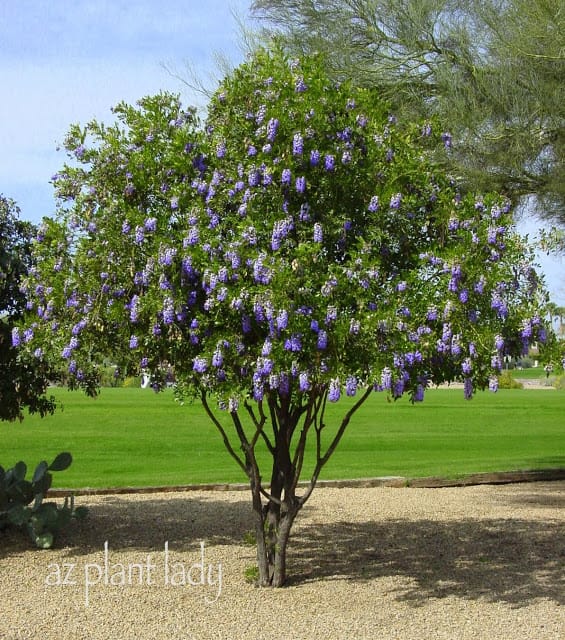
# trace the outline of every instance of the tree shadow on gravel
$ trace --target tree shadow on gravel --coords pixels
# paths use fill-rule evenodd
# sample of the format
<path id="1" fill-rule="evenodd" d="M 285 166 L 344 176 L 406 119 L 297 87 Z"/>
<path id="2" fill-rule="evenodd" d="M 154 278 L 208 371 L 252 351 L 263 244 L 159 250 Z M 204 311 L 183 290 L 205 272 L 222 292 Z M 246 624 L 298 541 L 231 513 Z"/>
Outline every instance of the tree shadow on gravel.
<path id="1" fill-rule="evenodd" d="M 110 549 L 117 550 L 162 551 L 164 543 L 168 542 L 171 549 L 187 550 L 198 549 L 202 540 L 211 545 L 240 544 L 244 543 L 244 534 L 252 528 L 251 509 L 247 495 L 242 493 L 242 500 L 235 502 L 226 501 L 210 499 L 195 499 L 186 494 L 179 496 L 139 500 L 129 500 L 127 495 L 108 496 L 93 504 L 78 496 L 75 504 L 87 506 L 88 514 L 85 519 L 72 521 L 58 536 L 54 547 L 69 556 L 79 556 L 102 551 L 107 540 Z M 36 549 L 24 532 L 8 530 L 0 534 L 0 559 Z"/>
<path id="2" fill-rule="evenodd" d="M 509 506 L 523 508 L 533 508 L 554 509 L 563 513 L 565 512 L 565 497 L 564 486 L 562 482 L 554 482 L 552 483 L 545 483 L 542 487 L 534 483 L 521 485 L 520 490 L 516 490 L 510 495 L 506 496 L 505 501 Z"/>
<path id="3" fill-rule="evenodd" d="M 397 598 L 417 606 L 425 604 L 428 599 L 452 596 L 469 599 L 484 599 L 490 602 L 504 602 L 518 607 L 527 605 L 538 598 L 546 598 L 560 604 L 565 604 L 563 524 L 559 523 L 527 520 L 488 519 L 441 522 L 429 520 L 390 520 L 383 522 L 340 522 L 320 526 L 306 525 L 298 530 L 292 541 L 290 567 L 293 572 L 292 583 L 297 584 L 324 579 L 339 579 L 362 581 L 386 577 L 400 577 L 405 578 L 397 588 Z"/>
<path id="4" fill-rule="evenodd" d="M 402 578 L 394 588 L 397 599 L 419 607 L 431 598 L 455 597 L 508 603 L 516 607 L 525 606 L 539 598 L 546 598 L 560 604 L 565 604 L 563 567 L 565 563 L 563 524 L 555 520 L 495 519 L 442 521 L 401 519 L 384 521 L 312 523 L 304 520 L 308 515 L 318 517 L 317 508 L 307 505 L 298 518 L 289 545 L 289 584 L 297 587 L 318 581 L 347 580 L 361 583 L 380 578 Z M 244 535 L 254 527 L 247 493 L 242 493 L 241 500 L 218 500 L 214 496 L 193 498 L 189 494 L 129 501 L 127 496 L 108 496 L 93 504 L 79 499 L 77 503 L 89 506 L 89 515 L 86 520 L 73 522 L 59 537 L 56 547 L 63 556 L 71 558 L 93 553 L 100 554 L 107 540 L 111 551 L 162 552 L 165 541 L 173 551 L 195 551 L 203 540 L 207 545 L 244 545 Z M 21 556 L 35 549 L 21 533 L 5 532 L 0 540 L 0 558 Z M 522 501 L 540 497 L 533 491 L 516 499 Z"/>

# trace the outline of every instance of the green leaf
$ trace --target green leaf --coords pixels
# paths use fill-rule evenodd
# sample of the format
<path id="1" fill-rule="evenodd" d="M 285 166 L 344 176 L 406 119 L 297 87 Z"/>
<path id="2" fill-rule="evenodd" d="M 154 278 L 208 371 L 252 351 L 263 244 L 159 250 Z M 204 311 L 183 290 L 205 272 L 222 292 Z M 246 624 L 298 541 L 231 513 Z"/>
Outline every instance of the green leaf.
<path id="1" fill-rule="evenodd" d="M 51 464 L 49 465 L 48 469 L 52 471 L 61 471 L 67 469 L 71 465 L 72 461 L 72 455 L 68 452 L 63 452 L 58 454 Z"/>
<path id="2" fill-rule="evenodd" d="M 12 525 L 17 526 L 21 526 L 28 521 L 31 510 L 27 507 L 21 504 L 15 504 L 8 512 L 8 520 Z"/>
<path id="3" fill-rule="evenodd" d="M 41 481 L 44 477 L 48 469 L 48 465 L 46 461 L 41 461 L 36 468 L 32 479 L 32 483 L 37 483 Z"/>
<path id="4" fill-rule="evenodd" d="M 40 506 L 35 515 L 41 522 L 43 526 L 42 528 L 53 529 L 57 527 L 58 523 L 59 514 L 56 503 L 52 502 L 47 502 L 49 503 L 44 503 Z"/>
<path id="5" fill-rule="evenodd" d="M 45 532 L 37 536 L 36 536 L 34 541 L 37 547 L 44 549 L 48 549 L 52 547 L 54 540 L 54 535 L 50 532 Z"/>
<path id="6" fill-rule="evenodd" d="M 27 465 L 22 461 L 20 461 L 14 466 L 13 471 L 13 476 L 16 480 L 20 481 L 25 479 L 25 476 L 27 472 Z"/>
<path id="7" fill-rule="evenodd" d="M 40 495 L 45 496 L 45 495 L 51 486 L 52 482 L 52 473 L 46 473 L 38 482 L 34 483 L 33 488 L 34 494 L 35 496 Z"/>
<path id="8" fill-rule="evenodd" d="M 27 504 L 32 501 L 33 497 L 32 483 L 26 480 L 22 480 L 9 486 L 6 492 L 7 497 L 15 502 L 18 502 L 23 504 Z"/>

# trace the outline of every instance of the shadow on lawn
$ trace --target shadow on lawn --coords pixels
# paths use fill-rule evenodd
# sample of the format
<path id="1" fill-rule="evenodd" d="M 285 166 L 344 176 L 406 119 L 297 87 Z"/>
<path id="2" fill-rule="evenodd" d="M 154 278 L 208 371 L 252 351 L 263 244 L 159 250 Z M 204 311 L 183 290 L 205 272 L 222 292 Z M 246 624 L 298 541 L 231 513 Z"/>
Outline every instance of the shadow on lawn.
<path id="1" fill-rule="evenodd" d="M 565 603 L 562 568 L 565 563 L 562 523 L 555 520 L 499 519 L 436 521 L 428 519 L 412 520 L 408 519 L 356 522 L 334 522 L 318 525 L 302 521 L 300 514 L 289 547 L 289 584 L 296 587 L 321 580 L 348 580 L 359 582 L 388 577 L 404 578 L 395 588 L 397 599 L 421 606 L 430 598 L 457 597 L 507 603 L 517 607 L 526 605 L 539 598 L 547 598 L 561 604 Z M 130 501 L 125 497 L 110 496 L 89 506 L 90 514 L 86 520 L 74 523 L 61 534 L 57 547 L 64 556 L 71 558 L 91 553 L 100 553 L 106 540 L 111 550 L 161 551 L 166 540 L 172 550 L 194 551 L 203 539 L 207 545 L 243 545 L 243 536 L 252 526 L 250 506 L 245 493 L 236 503 L 213 498 L 195 499 L 185 494 L 181 496 Z M 18 536 L 0 540 L 0 558 L 25 554 L 32 548 Z M 523 500 L 535 500 L 536 491 L 524 492 Z M 306 505 L 303 515 L 319 510 Z M 559 496 L 547 496 L 547 500 L 562 500 Z"/>

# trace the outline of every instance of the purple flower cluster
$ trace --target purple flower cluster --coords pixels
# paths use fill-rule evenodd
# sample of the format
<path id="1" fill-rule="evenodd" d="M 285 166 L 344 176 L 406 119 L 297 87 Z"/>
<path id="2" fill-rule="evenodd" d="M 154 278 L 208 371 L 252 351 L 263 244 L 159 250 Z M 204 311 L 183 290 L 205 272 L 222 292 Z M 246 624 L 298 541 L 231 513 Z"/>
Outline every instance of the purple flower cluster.
<path id="1" fill-rule="evenodd" d="M 313 237 L 313 241 L 316 243 L 322 243 L 323 241 L 323 231 L 322 227 L 320 223 L 315 223 L 314 226 Z"/>
<path id="2" fill-rule="evenodd" d="M 293 139 L 293 143 L 292 152 L 294 156 L 302 156 L 304 149 L 304 140 L 301 133 L 296 133 Z"/>
<path id="3" fill-rule="evenodd" d="M 272 233 L 271 240 L 271 247 L 274 252 L 280 249 L 282 240 L 284 240 L 292 230 L 294 227 L 293 222 L 291 218 L 287 218 L 275 222 Z"/>
<path id="4" fill-rule="evenodd" d="M 328 394 L 328 400 L 331 402 L 338 402 L 341 396 L 341 387 L 339 379 L 335 378 L 330 381 L 329 385 Z"/>

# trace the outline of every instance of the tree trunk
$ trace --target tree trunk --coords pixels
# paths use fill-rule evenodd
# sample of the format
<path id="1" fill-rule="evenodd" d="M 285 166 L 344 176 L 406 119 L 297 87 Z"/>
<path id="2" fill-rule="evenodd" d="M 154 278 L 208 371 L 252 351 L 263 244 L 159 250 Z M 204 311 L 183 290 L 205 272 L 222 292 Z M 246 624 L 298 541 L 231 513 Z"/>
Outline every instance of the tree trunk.
<path id="1" fill-rule="evenodd" d="M 290 455 L 290 443 L 298 416 L 291 417 L 288 405 L 278 406 L 274 395 L 270 400 L 269 405 L 275 438 L 274 445 L 271 450 L 272 458 L 271 481 L 268 493 L 261 491 L 261 482 L 257 465 L 252 463 L 251 485 L 256 523 L 257 556 L 260 586 L 282 587 L 286 581 L 286 551 L 292 525 L 301 506 L 295 495 L 295 479 L 296 471 L 293 467 Z M 262 505 L 262 495 L 268 498 L 266 504 Z"/>
<path id="2" fill-rule="evenodd" d="M 258 582 L 260 586 L 282 587 L 286 581 L 286 555 L 288 542 L 292 525 L 299 509 L 297 506 L 279 505 L 271 501 L 257 511 L 254 500 L 254 509 L 256 518 L 257 562 L 259 574 Z"/>

